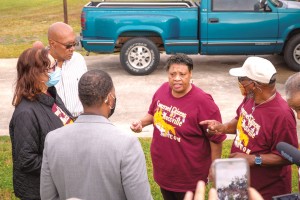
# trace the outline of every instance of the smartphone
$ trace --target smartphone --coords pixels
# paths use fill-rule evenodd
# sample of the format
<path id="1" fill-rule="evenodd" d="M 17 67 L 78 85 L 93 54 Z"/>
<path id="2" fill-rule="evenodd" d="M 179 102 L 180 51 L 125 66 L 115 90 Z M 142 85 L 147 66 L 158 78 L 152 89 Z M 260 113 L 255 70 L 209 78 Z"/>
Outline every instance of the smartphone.
<path id="1" fill-rule="evenodd" d="M 300 194 L 298 193 L 292 193 L 290 194 L 286 194 L 272 197 L 273 200 L 300 200 Z"/>
<path id="2" fill-rule="evenodd" d="M 226 159 L 216 159 L 213 164 L 213 168 L 214 186 L 216 188 L 219 200 L 229 199 L 232 200 L 248 200 L 248 188 L 250 183 L 249 172 L 249 166 L 247 160 L 243 158 L 230 158 Z"/>

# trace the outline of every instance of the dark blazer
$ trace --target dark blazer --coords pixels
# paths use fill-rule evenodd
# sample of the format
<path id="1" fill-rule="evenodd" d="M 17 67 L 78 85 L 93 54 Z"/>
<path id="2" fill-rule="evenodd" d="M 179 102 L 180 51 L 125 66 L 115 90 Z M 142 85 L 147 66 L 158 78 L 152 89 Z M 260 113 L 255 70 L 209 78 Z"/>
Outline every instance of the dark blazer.
<path id="1" fill-rule="evenodd" d="M 44 94 L 39 94 L 36 100 L 30 101 L 24 98 L 21 101 L 16 107 L 9 125 L 9 130 L 12 146 L 13 168 L 13 183 L 15 195 L 22 199 L 40 199 L 40 175 L 44 145 L 46 135 L 51 131 L 63 126 L 62 122 L 52 111 L 53 104 L 56 103 L 65 113 L 71 117 L 70 112 L 65 107 L 59 96 L 58 96 L 54 87 L 49 87 L 48 91 L 51 96 Z"/>

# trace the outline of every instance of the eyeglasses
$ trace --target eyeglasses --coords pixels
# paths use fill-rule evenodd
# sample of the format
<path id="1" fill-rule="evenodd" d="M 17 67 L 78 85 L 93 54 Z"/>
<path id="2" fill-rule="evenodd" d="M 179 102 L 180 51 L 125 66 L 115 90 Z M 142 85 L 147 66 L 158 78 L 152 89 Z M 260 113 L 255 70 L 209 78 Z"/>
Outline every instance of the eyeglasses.
<path id="1" fill-rule="evenodd" d="M 238 77 L 238 81 L 240 82 L 248 80 L 252 80 L 247 77 Z"/>
<path id="2" fill-rule="evenodd" d="M 64 46 L 65 46 L 66 49 L 69 49 L 78 45 L 78 42 L 77 41 L 73 43 L 69 44 L 64 44 L 60 42 L 53 40 L 54 41 Z"/>

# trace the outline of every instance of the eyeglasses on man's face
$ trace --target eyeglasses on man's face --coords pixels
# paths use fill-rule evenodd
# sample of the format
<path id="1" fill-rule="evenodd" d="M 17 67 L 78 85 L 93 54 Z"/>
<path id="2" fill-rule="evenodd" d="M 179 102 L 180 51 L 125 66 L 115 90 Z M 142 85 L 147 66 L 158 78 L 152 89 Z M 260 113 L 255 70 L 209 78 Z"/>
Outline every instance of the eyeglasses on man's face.
<path id="1" fill-rule="evenodd" d="M 66 49 L 69 49 L 78 45 L 78 41 L 76 41 L 73 43 L 66 44 L 53 40 L 54 41 L 64 46 L 65 46 Z"/>
<path id="2" fill-rule="evenodd" d="M 247 77 L 238 77 L 238 81 L 241 82 L 249 80 L 248 81 L 252 80 Z"/>

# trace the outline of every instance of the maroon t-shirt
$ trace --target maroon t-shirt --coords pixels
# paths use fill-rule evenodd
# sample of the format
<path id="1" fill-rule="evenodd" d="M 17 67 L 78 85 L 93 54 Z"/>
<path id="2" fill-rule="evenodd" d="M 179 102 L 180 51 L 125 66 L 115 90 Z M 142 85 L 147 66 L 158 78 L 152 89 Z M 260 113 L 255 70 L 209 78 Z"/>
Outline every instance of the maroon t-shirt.
<path id="1" fill-rule="evenodd" d="M 279 155 L 281 154 L 275 149 L 278 142 L 286 142 L 298 148 L 298 142 L 296 128 L 296 122 L 294 114 L 286 102 L 277 92 L 275 98 L 268 102 L 255 106 L 253 98 L 247 99 L 245 98 L 241 105 L 237 108 L 237 115 L 236 119 L 238 120 L 237 129 L 237 134 L 233 143 L 231 150 L 232 153 L 237 152 L 241 152 L 249 154 L 267 154 L 271 153 Z M 265 200 L 271 200 L 272 196 L 289 193 L 291 192 L 291 165 L 286 166 L 274 166 L 270 167 L 254 166 L 250 168 L 250 178 L 251 186 L 258 190 L 259 193 L 263 196 Z M 255 108 L 253 112 L 251 111 Z"/>
<path id="2" fill-rule="evenodd" d="M 195 190 L 197 181 L 200 180 L 207 181 L 208 174 L 211 163 L 211 151 L 209 141 L 219 143 L 226 139 L 226 135 L 206 135 L 206 127 L 200 126 L 199 122 L 210 119 L 214 119 L 221 122 L 221 117 L 219 109 L 210 95 L 193 85 L 191 90 L 184 96 L 180 98 L 176 98 L 171 94 L 171 90 L 168 83 L 164 83 L 156 92 L 153 97 L 148 113 L 153 116 L 153 122 L 154 130 L 151 148 L 151 153 L 153 164 L 153 168 L 154 178 L 158 185 L 164 189 L 176 192 L 185 192 L 188 190 Z"/>

